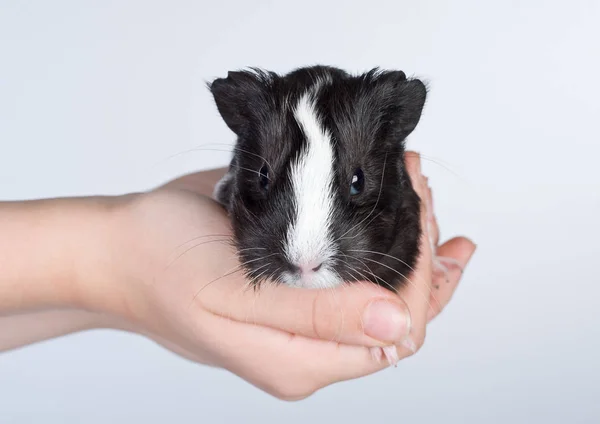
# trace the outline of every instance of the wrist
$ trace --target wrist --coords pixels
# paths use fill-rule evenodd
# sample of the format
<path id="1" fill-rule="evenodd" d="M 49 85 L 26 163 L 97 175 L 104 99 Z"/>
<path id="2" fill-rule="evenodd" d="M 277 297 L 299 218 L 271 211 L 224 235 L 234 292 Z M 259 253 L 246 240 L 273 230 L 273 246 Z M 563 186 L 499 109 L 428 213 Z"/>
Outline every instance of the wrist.
<path id="1" fill-rule="evenodd" d="M 132 292 L 135 288 L 125 271 L 129 265 L 129 260 L 136 248 L 126 242 L 131 238 L 129 234 L 134 223 L 129 212 L 130 206 L 139 195 L 132 194 L 124 196 L 92 198 L 86 200 L 87 205 L 81 205 L 81 212 L 79 224 L 73 226 L 68 256 L 72 258 L 73 265 L 69 273 L 70 287 L 68 288 L 71 306 L 116 319 L 129 318 L 127 313 L 131 306 L 130 301 L 138 296 Z"/>

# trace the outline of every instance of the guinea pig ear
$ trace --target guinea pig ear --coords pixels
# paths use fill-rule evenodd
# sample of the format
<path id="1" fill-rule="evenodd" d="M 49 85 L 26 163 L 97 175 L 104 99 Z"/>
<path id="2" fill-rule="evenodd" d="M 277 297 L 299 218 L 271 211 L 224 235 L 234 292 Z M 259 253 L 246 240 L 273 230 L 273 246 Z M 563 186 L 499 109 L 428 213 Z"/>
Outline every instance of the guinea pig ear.
<path id="1" fill-rule="evenodd" d="M 394 138 L 404 139 L 413 132 L 420 120 L 427 96 L 427 89 L 424 83 L 418 79 L 407 79 L 403 71 L 390 71 L 383 79 L 383 97 L 385 98 L 384 115 L 394 134 Z"/>
<path id="2" fill-rule="evenodd" d="M 227 78 L 219 78 L 208 84 L 208 87 L 214 98 L 218 111 L 228 127 L 237 135 L 239 136 L 245 132 L 252 119 L 252 112 L 260 108 L 271 74 L 257 70 L 251 71 L 229 71 Z"/>

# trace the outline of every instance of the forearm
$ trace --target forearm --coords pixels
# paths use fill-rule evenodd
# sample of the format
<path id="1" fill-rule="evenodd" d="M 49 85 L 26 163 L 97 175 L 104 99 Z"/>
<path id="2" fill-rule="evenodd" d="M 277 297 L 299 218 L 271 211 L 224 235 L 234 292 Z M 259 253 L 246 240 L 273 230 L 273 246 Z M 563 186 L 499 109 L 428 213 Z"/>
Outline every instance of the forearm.
<path id="1" fill-rule="evenodd" d="M 109 316 L 81 310 L 64 309 L 66 310 L 51 310 L 12 315 L 0 317 L 0 352 L 18 348 L 34 343 L 89 329 L 115 327 Z"/>
<path id="2" fill-rule="evenodd" d="M 125 281 L 128 277 L 118 273 L 129 256 L 135 256 L 135 237 L 126 233 L 132 224 L 125 219 L 128 201 L 135 199 L 137 195 L 114 197 L 95 197 L 39 200 L 22 202 L 0 202 L 0 352 L 39 341 L 93 328 L 115 328 L 133 331 L 131 321 L 123 318 L 135 316 L 135 303 L 127 300 L 140 298 L 136 293 L 129 293 L 131 286 Z M 224 168 L 185 176 L 169 185 L 179 184 L 179 188 L 210 196 L 213 185 L 225 173 Z M 143 267 L 148 265 L 142 262 L 134 266 Z M 128 236 L 134 240 L 123 244 Z"/>
<path id="3" fill-rule="evenodd" d="M 97 295 L 103 296 L 102 284 L 106 282 L 113 257 L 105 249 L 113 235 L 111 212 L 118 202 L 118 198 L 101 197 L 54 199 L 19 202 L 0 202 L 0 292 L 0 316 L 50 309 L 88 306 L 90 296 Z"/>

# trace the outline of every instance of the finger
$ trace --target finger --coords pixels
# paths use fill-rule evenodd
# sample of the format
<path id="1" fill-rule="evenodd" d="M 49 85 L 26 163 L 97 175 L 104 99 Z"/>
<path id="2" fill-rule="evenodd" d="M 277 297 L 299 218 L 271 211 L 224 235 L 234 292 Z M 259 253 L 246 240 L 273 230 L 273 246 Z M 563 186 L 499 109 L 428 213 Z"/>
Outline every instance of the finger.
<path id="1" fill-rule="evenodd" d="M 428 225 L 429 237 L 434 248 L 439 244 L 439 228 L 435 214 L 435 208 L 434 210 L 432 191 L 431 187 L 427 186 L 428 206 L 427 204 L 428 212 Z"/>
<path id="2" fill-rule="evenodd" d="M 428 236 L 427 217 L 429 212 L 428 203 L 429 205 L 428 196 L 428 188 L 426 180 L 421 171 L 421 161 L 420 156 L 416 153 L 411 151 L 406 153 L 405 160 L 406 168 L 413 188 L 419 197 L 421 209 L 420 212 L 422 232 Z"/>
<path id="3" fill-rule="evenodd" d="M 421 240 L 421 249 L 419 257 L 413 271 L 407 279 L 405 286 L 399 291 L 398 295 L 407 305 L 411 318 L 411 326 L 408 337 L 401 344 L 405 349 L 399 348 L 398 353 L 400 359 L 409 355 L 417 352 L 424 343 L 426 331 L 427 317 L 431 302 L 432 272 L 432 259 L 430 245 L 425 232 Z M 433 302 L 437 301 L 433 298 Z"/>
<path id="4" fill-rule="evenodd" d="M 361 346 L 382 346 L 398 343 L 406 337 L 410 324 L 410 316 L 406 304 L 392 292 L 372 283 L 353 283 L 332 289 L 322 290 L 299 289 L 281 285 L 263 285 L 257 290 L 243 288 L 245 282 L 236 277 L 227 282 L 222 281 L 197 299 L 203 308 L 214 314 L 226 317 L 239 322 L 256 324 L 307 337 Z"/>
<path id="5" fill-rule="evenodd" d="M 411 318 L 411 324 L 410 335 L 403 342 L 403 347 L 398 348 L 396 353 L 400 359 L 417 351 L 424 342 L 431 293 L 432 271 L 432 249 L 427 219 L 428 211 L 428 192 L 425 177 L 421 176 L 420 156 L 413 152 L 408 152 L 406 156 L 406 168 L 415 191 L 421 200 L 420 204 L 421 234 L 419 253 L 413 272 L 409 275 L 404 286 L 399 292 L 399 296 L 407 304 Z"/>
<path id="6" fill-rule="evenodd" d="M 405 155 L 405 164 L 407 172 L 409 175 L 414 186 L 420 182 L 416 180 L 421 177 L 421 159 L 419 154 L 413 151 L 408 151 Z"/>
<path id="7" fill-rule="evenodd" d="M 218 348 L 221 359 L 220 365 L 254 385 L 276 397 L 287 400 L 298 400 L 306 397 L 318 390 L 331 384 L 368 375 L 387 367 L 387 363 L 374 361 L 367 347 L 353 346 L 291 334 L 266 327 L 247 325 L 229 321 L 221 321 L 210 326 L 218 328 L 220 334 L 227 334 L 226 338 L 219 340 Z"/>
<path id="8" fill-rule="evenodd" d="M 438 248 L 438 255 L 442 257 L 450 258 L 457 262 L 457 265 L 450 263 L 448 265 L 448 271 L 445 273 L 437 273 L 434 277 L 432 295 L 438 300 L 431 302 L 428 314 L 428 321 L 430 321 L 438 315 L 448 303 L 451 299 L 455 291 L 462 276 L 463 271 L 470 260 L 476 248 L 475 244 L 467 238 L 460 237 L 449 240 Z"/>

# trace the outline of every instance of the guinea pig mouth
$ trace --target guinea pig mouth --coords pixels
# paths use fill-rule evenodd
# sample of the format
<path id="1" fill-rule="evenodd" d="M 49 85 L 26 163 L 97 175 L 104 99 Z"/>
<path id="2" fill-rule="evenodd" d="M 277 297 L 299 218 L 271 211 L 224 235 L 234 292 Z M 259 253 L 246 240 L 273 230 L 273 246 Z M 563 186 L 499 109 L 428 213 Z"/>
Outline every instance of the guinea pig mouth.
<path id="1" fill-rule="evenodd" d="M 324 263 L 310 269 L 300 269 L 284 271 L 281 275 L 281 281 L 288 286 L 300 288 L 318 289 L 331 288 L 335 287 L 343 283 L 343 281 L 339 275 L 329 266 Z"/>

